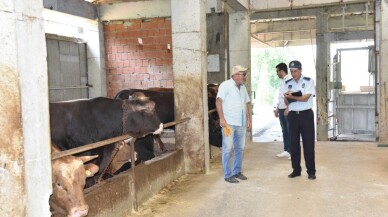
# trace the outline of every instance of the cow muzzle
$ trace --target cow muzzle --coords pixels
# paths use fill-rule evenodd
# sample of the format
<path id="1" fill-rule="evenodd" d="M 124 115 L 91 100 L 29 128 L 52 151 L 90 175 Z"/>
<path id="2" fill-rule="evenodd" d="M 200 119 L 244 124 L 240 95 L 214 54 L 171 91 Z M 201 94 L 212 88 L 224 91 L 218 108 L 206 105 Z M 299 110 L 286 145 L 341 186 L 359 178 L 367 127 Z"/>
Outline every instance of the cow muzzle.
<path id="1" fill-rule="evenodd" d="M 152 133 L 154 134 L 161 134 L 163 131 L 163 123 L 161 123 L 159 127 L 159 129 L 157 129 L 157 130 Z"/>
<path id="2" fill-rule="evenodd" d="M 72 210 L 68 216 L 69 217 L 83 217 L 87 216 L 88 212 L 88 206 L 86 206 L 88 205 L 84 206 L 73 209 Z"/>

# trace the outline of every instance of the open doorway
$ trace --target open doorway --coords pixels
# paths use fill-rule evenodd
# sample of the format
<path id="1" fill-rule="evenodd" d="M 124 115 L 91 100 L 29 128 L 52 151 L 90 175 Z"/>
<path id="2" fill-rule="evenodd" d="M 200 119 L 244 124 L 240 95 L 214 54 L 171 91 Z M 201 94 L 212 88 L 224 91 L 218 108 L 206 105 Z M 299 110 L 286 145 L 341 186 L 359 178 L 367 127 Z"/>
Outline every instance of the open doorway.
<path id="1" fill-rule="evenodd" d="M 316 81 L 315 56 L 316 49 L 315 45 L 305 45 L 303 46 L 289 46 L 269 48 L 258 48 L 252 47 L 252 52 L 251 57 L 252 61 L 251 65 L 252 81 L 252 88 L 254 99 L 252 99 L 253 106 L 252 127 L 252 138 L 253 142 L 283 142 L 282 131 L 280 126 L 279 119 L 274 116 L 274 105 L 276 105 L 277 95 L 276 91 L 279 89 L 280 81 L 276 73 L 276 65 L 282 62 L 287 64 L 293 60 L 299 60 L 302 64 L 302 74 L 305 76 L 310 77 Z M 314 107 L 314 111 L 316 111 L 315 106 Z"/>
<path id="2" fill-rule="evenodd" d="M 348 42 L 331 44 L 331 51 L 332 63 L 329 89 L 328 87 L 329 95 L 328 113 L 329 115 L 329 136 L 331 140 L 354 141 L 376 141 L 375 120 L 375 98 L 376 100 L 375 89 L 374 54 L 373 40 L 365 41 L 358 42 Z"/>

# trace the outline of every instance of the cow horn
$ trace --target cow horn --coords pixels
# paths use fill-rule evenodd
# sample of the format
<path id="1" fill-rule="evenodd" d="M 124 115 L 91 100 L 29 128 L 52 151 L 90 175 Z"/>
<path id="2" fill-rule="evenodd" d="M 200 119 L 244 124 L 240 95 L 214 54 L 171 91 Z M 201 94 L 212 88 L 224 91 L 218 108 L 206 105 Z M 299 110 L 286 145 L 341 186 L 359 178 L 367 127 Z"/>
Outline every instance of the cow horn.
<path id="1" fill-rule="evenodd" d="M 91 177 L 95 175 L 99 170 L 99 166 L 98 166 L 95 164 L 90 163 L 85 165 L 84 164 L 85 172 L 85 173 L 87 177 Z"/>
<path id="2" fill-rule="evenodd" d="M 94 159 L 98 157 L 98 155 L 93 155 L 95 156 L 81 156 L 77 158 L 82 161 L 84 163 Z"/>

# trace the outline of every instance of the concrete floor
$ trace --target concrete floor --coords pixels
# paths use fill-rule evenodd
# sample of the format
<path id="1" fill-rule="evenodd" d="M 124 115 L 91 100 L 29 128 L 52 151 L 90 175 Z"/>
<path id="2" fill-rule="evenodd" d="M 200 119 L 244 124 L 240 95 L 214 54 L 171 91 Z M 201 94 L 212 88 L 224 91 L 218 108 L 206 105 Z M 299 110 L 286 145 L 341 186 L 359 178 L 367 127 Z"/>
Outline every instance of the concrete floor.
<path id="1" fill-rule="evenodd" d="M 303 161 L 302 163 L 303 173 L 301 177 L 290 179 L 286 177 L 291 171 L 290 161 L 285 158 L 280 159 L 274 156 L 282 149 L 282 142 L 256 143 L 247 144 L 243 166 L 244 173 L 249 179 L 236 184 L 231 184 L 223 181 L 222 168 L 218 157 L 211 165 L 211 172 L 207 174 L 196 174 L 186 175 L 172 183 L 140 207 L 137 213 L 128 216 L 165 217 L 200 217 L 215 216 L 232 217 L 236 216 L 257 217 L 261 216 L 280 217 L 286 216 L 305 217 L 329 217 L 388 216 L 388 148 L 378 148 L 377 143 L 353 142 L 318 142 L 316 148 L 317 180 L 308 180 Z"/>

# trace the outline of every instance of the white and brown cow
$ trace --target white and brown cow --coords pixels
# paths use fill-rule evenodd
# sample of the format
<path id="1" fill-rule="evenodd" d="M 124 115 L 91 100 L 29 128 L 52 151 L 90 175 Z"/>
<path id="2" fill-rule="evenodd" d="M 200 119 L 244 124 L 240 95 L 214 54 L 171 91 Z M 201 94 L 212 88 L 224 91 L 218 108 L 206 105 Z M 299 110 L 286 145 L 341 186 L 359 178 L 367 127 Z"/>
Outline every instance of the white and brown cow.
<path id="1" fill-rule="evenodd" d="M 82 217 L 88 215 L 88 206 L 85 201 L 84 194 L 85 181 L 87 177 L 90 177 L 97 173 L 99 169 L 97 165 L 90 163 L 85 165 L 83 164 L 99 156 L 84 156 L 80 157 L 70 156 L 67 156 L 52 160 L 52 186 L 53 192 L 49 200 L 52 216 L 59 217 L 59 216 L 74 217 Z M 53 145 L 51 146 L 52 153 L 58 152 L 60 150 Z"/>

